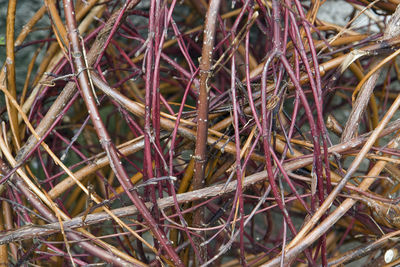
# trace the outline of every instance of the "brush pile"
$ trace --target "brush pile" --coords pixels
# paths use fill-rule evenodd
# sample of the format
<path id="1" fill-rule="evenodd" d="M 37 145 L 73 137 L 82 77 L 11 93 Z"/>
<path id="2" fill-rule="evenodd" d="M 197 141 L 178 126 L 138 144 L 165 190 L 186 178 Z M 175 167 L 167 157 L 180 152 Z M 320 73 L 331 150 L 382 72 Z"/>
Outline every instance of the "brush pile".
<path id="1" fill-rule="evenodd" d="M 18 9 L 22 3 L 8 2 L 4 45 L 6 57 L 0 75 L 1 105 L 0 164 L 0 265 L 73 266 L 110 263 L 114 266 L 322 266 L 346 264 L 358 260 L 357 265 L 393 266 L 400 263 L 397 253 L 400 230 L 400 150 L 399 88 L 400 14 L 396 0 L 371 1 L 367 0 L 329 1 L 329 5 L 345 5 L 352 12 L 344 23 L 339 25 L 320 19 L 319 12 L 326 1 L 274 0 L 198 0 L 56 1 L 46 0 L 31 18 L 21 16 Z M 28 57 L 21 58 L 20 51 L 32 51 Z M 27 24 L 21 30 L 15 27 L 22 21 Z"/>

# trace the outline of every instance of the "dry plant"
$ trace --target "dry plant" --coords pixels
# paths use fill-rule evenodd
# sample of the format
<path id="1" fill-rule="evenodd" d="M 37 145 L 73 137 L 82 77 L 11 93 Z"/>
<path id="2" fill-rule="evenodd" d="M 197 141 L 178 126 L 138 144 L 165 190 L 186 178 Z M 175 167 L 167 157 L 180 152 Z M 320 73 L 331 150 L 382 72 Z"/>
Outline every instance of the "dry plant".
<path id="1" fill-rule="evenodd" d="M 77 266 L 81 265 L 150 266 L 321 266 L 341 265 L 358 260 L 358 265 L 394 266 L 400 264 L 398 239 L 400 232 L 400 154 L 399 83 L 400 71 L 397 58 L 400 52 L 400 9 L 398 0 L 347 0 L 353 10 L 344 26 L 322 21 L 317 14 L 326 1 L 274 0 L 149 0 L 103 1 L 94 0 L 60 1 L 45 0 L 19 33 L 15 32 L 16 22 L 27 20 L 16 12 L 24 4 L 8 0 L 5 39 L 0 41 L 6 56 L 0 75 L 1 102 L 0 165 L 0 266 Z M 31 49 L 30 57 L 21 62 L 18 53 L 23 49 Z M 36 38 L 36 31 L 45 32 L 46 37 Z M 359 18 L 366 18 L 367 24 L 358 24 Z M 331 1 L 331 4 L 343 5 L 343 1 Z"/>

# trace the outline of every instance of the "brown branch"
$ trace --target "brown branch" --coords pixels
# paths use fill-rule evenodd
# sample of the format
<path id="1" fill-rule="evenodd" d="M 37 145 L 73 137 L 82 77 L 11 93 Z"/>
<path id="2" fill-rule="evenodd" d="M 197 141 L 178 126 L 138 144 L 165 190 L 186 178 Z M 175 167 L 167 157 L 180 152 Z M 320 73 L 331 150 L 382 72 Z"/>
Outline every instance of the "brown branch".
<path id="1" fill-rule="evenodd" d="M 15 17 L 16 7 L 17 1 L 9 1 L 8 6 L 7 13 L 6 38 L 6 60 L 5 64 L 7 81 L 6 85 L 8 90 L 15 99 L 17 94 L 16 88 L 15 65 L 15 55 L 14 51 L 15 43 L 14 45 Z M 16 109 L 9 103 L 9 99 L 6 97 L 6 103 L 9 120 L 13 136 L 13 142 L 17 150 L 20 146 L 20 137 L 18 123 L 18 114 Z"/>
<path id="2" fill-rule="evenodd" d="M 365 245 L 363 245 L 355 249 L 348 251 L 347 251 L 342 254 L 336 256 L 328 260 L 329 266 L 330 266 L 342 264 L 349 263 L 356 260 L 361 258 L 366 255 L 367 255 L 373 251 L 374 251 L 381 248 L 389 243 L 390 239 L 400 235 L 400 230 L 386 234 L 382 236 L 382 237 L 375 241 L 369 244 Z"/>
<path id="3" fill-rule="evenodd" d="M 8 253 L 8 245 L 4 244 L 2 245 L 0 245 L 0 266 L 9 266 Z M 4 232 L 6 225 L 6 224 L 3 217 L 4 213 L 2 214 L 0 214 L 0 232 Z M 5 201 L 1 201 L 3 202 L 0 202 L 0 210 L 2 210 L 4 205 Z"/>
<path id="4" fill-rule="evenodd" d="M 200 70 L 200 76 L 199 81 L 200 83 L 197 107 L 197 128 L 195 149 L 195 153 L 193 157 L 194 161 L 194 170 L 192 184 L 194 190 L 200 189 L 204 186 L 205 178 L 204 176 L 207 159 L 207 147 L 208 125 L 209 99 L 209 79 L 211 79 L 211 73 L 212 59 L 214 47 L 214 42 L 218 12 L 219 12 L 220 0 L 211 0 L 208 7 L 203 37 L 202 55 L 199 68 Z M 198 228 L 203 227 L 204 214 L 204 210 L 201 206 L 193 213 L 193 225 Z M 200 259 L 203 263 L 207 261 L 207 253 L 205 246 L 201 246 L 202 240 L 196 237 L 194 241 L 200 254 Z"/>

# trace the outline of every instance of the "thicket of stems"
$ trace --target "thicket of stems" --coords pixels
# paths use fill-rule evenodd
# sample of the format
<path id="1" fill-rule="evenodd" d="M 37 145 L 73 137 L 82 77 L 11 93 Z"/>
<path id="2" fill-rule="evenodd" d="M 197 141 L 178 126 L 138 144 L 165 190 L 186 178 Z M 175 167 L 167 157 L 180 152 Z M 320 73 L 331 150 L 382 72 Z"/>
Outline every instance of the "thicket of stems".
<path id="1" fill-rule="evenodd" d="M 60 1 L 45 0 L 29 20 L 18 13 L 24 2 L 8 1 L 4 48 L 6 56 L 0 74 L 1 103 L 0 112 L 0 266 L 19 266 L 24 264 L 74 266 L 105 262 L 117 266 L 330 266 L 360 260 L 358 264 L 396 266 L 400 261 L 396 254 L 400 223 L 399 118 L 400 97 L 398 88 L 400 73 L 397 57 L 400 52 L 400 12 L 395 1 L 347 0 L 352 12 L 343 26 L 323 21 L 317 14 L 326 1 L 274 0 L 198 1 L 194 0 Z M 31 49 L 30 57 L 22 59 L 19 54 L 20 49 Z M 37 31 L 45 31 L 47 38 L 37 37 Z M 15 27 L 20 20 L 26 23 L 21 30 Z M 352 249 L 343 251 L 344 244 Z M 367 22 L 359 25 L 360 18 Z"/>

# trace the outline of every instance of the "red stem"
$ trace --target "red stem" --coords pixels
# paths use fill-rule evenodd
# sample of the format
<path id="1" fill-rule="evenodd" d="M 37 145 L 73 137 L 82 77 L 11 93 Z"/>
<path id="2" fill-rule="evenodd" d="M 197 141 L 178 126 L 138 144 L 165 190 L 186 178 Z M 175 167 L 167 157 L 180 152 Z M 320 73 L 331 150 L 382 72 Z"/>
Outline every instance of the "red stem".
<path id="1" fill-rule="evenodd" d="M 77 76 L 77 84 L 78 82 L 84 100 L 99 139 L 100 143 L 105 151 L 109 159 L 110 165 L 120 183 L 133 203 L 135 204 L 148 225 L 148 226 L 174 263 L 179 266 L 183 266 L 181 260 L 167 240 L 165 235 L 155 222 L 153 218 L 140 198 L 135 190 L 131 190 L 133 187 L 127 174 L 119 158 L 114 145 L 101 119 L 100 114 L 97 108 L 92 91 L 91 84 L 89 80 L 88 71 L 84 62 L 82 48 L 78 31 L 76 26 L 75 13 L 72 1 L 64 0 L 64 7 L 68 37 L 70 45 L 73 67 Z"/>

